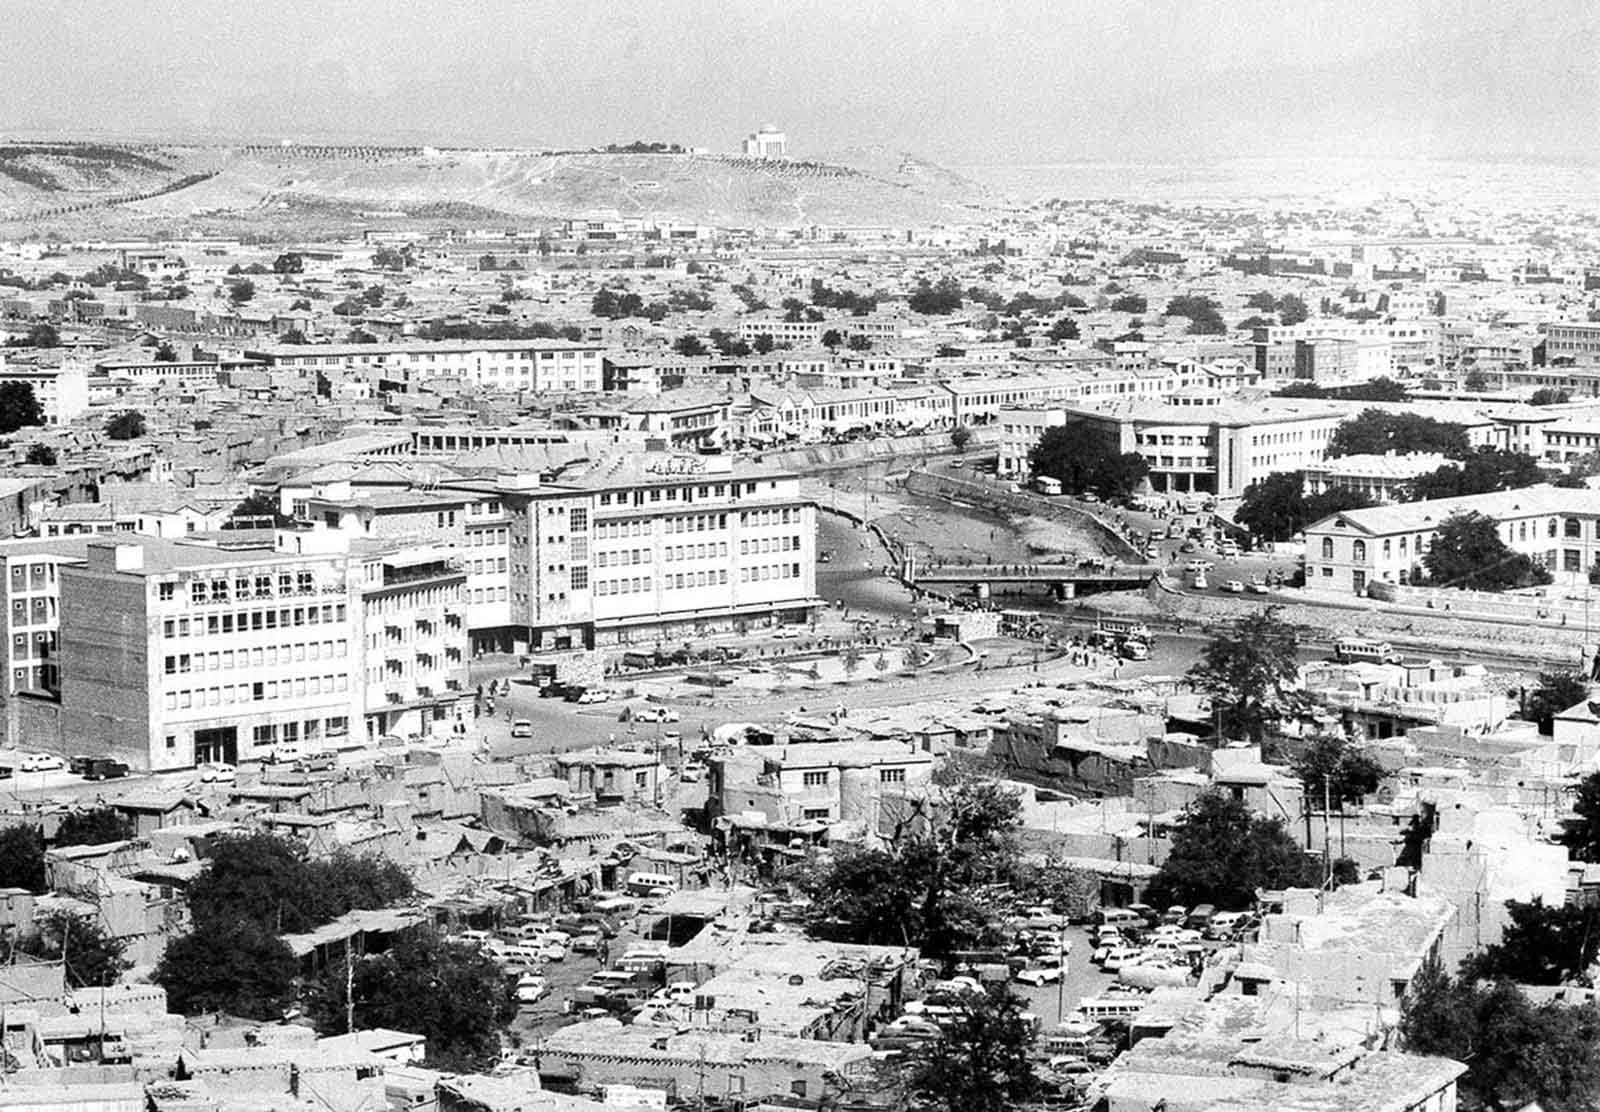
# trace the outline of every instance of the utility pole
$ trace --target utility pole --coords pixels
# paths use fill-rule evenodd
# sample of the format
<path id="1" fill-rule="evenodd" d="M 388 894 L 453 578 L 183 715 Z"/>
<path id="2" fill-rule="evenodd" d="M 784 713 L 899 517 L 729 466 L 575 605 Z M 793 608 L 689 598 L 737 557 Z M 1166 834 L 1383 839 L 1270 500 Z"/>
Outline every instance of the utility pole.
<path id="1" fill-rule="evenodd" d="M 1332 874 L 1332 868 L 1331 849 L 1329 829 L 1330 785 L 1328 777 L 1324 772 L 1323 779 L 1323 794 L 1324 798 L 1323 819 L 1324 847 L 1323 851 L 1324 863 L 1324 888 L 1328 884 Z"/>
<path id="2" fill-rule="evenodd" d="M 345 977 L 346 999 L 345 1009 L 346 1013 L 346 1034 L 353 1032 L 354 1005 L 353 992 L 353 966 L 350 941 L 348 935 L 345 940 L 345 952 L 346 966 Z"/>

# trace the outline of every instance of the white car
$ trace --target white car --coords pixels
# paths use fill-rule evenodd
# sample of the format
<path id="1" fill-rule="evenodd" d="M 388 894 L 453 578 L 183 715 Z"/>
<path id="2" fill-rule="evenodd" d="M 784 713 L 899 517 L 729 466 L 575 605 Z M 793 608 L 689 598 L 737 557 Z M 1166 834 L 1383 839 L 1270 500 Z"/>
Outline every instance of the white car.
<path id="1" fill-rule="evenodd" d="M 601 703 L 609 700 L 615 696 L 612 692 L 604 688 L 588 688 L 577 698 L 576 703 L 585 705 Z"/>
<path id="2" fill-rule="evenodd" d="M 532 721 L 525 719 L 517 719 L 512 724 L 511 737 L 516 738 L 531 738 L 534 732 Z"/>
<path id="3" fill-rule="evenodd" d="M 518 1004 L 531 1004 L 535 1003 L 550 991 L 549 983 L 544 977 L 535 975 L 526 975 L 519 979 L 516 988 L 516 996 Z"/>
<path id="4" fill-rule="evenodd" d="M 1227 592 L 1236 594 L 1245 593 L 1245 586 L 1243 582 L 1237 579 L 1230 579 L 1223 584 L 1223 590 Z"/>
<path id="5" fill-rule="evenodd" d="M 1015 979 L 1022 983 L 1037 987 L 1060 980 L 1064 972 L 1064 964 L 1051 964 L 1026 968 L 1017 973 Z"/>
<path id="6" fill-rule="evenodd" d="M 282 742 L 273 746 L 270 753 L 271 760 L 276 763 L 290 762 L 302 759 L 307 755 L 303 746 L 296 742 Z"/>
<path id="7" fill-rule="evenodd" d="M 50 754 L 34 753 L 25 755 L 19 763 L 19 771 L 23 773 L 40 773 L 66 770 L 66 763 L 60 757 Z"/>
<path id="8" fill-rule="evenodd" d="M 198 766 L 199 780 L 204 783 L 232 783 L 236 781 L 237 774 L 234 766 L 223 762 L 210 762 Z"/>
<path id="9" fill-rule="evenodd" d="M 662 706 L 654 709 L 653 721 L 664 723 L 677 723 L 681 721 L 681 712 L 675 708 Z"/>

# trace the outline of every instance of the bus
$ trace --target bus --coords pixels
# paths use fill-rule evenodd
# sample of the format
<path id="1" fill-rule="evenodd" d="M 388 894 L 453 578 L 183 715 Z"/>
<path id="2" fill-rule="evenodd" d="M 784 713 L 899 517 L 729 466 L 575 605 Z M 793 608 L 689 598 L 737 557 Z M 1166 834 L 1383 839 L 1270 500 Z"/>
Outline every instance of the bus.
<path id="1" fill-rule="evenodd" d="M 1097 630 L 1118 639 L 1142 641 L 1148 643 L 1151 639 L 1150 629 L 1142 622 L 1134 619 L 1113 618 L 1101 617 L 1097 623 Z"/>
<path id="2" fill-rule="evenodd" d="M 1346 637 L 1337 641 L 1335 647 L 1335 659 L 1341 662 L 1368 662 L 1388 664 L 1399 664 L 1402 659 L 1389 643 L 1361 637 Z"/>
<path id="3" fill-rule="evenodd" d="M 1063 490 L 1061 481 L 1055 477 L 1041 475 L 1034 478 L 1033 483 L 1034 488 L 1038 493 L 1048 496 L 1060 496 Z"/>

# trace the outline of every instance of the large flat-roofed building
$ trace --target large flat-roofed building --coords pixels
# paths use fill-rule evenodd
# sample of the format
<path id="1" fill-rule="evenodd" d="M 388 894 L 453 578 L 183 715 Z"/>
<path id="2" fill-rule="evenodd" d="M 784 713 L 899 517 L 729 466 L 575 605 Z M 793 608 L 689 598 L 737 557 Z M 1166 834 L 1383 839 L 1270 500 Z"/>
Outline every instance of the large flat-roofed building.
<path id="1" fill-rule="evenodd" d="M 558 340 L 486 341 L 416 341 L 400 343 L 337 345 L 285 345 L 246 352 L 246 356 L 269 367 L 295 371 L 306 378 L 359 379 L 387 392 L 410 392 L 432 379 L 456 379 L 486 390 L 548 392 L 601 392 L 603 383 L 603 346 Z"/>
<path id="2" fill-rule="evenodd" d="M 1548 324 L 1545 329 L 1545 360 L 1552 362 L 1559 359 L 1576 363 L 1600 363 L 1600 322 L 1561 321 Z"/>
<path id="3" fill-rule="evenodd" d="M 1362 595 L 1375 581 L 1406 585 L 1424 579 L 1424 557 L 1438 527 L 1453 514 L 1475 512 L 1494 520 L 1506 545 L 1549 570 L 1557 579 L 1585 577 L 1600 553 L 1600 491 L 1540 485 L 1521 489 L 1352 510 L 1330 516 L 1306 527 L 1306 586 L 1310 589 Z"/>
<path id="4" fill-rule="evenodd" d="M 76 753 L 115 756 L 137 768 L 158 771 L 213 761 L 260 760 L 282 743 L 313 750 L 352 747 L 394 733 L 427 735 L 451 717 L 466 684 L 466 625 L 460 590 L 466 579 L 449 550 L 377 544 L 323 529 L 228 540 L 227 544 L 131 538 L 89 540 L 82 564 L 60 566 L 59 640 L 60 727 Z"/>
<path id="5" fill-rule="evenodd" d="M 741 622 L 803 621 L 821 604 L 815 593 L 815 505 L 801 493 L 797 475 L 756 468 L 736 468 L 731 458 L 648 453 L 608 460 L 546 484 L 529 475 L 501 492 L 509 519 L 512 614 L 535 651 L 651 640 L 689 630 L 728 630 Z"/>
<path id="6" fill-rule="evenodd" d="M 1242 402 L 1211 393 L 1178 394 L 1164 401 L 1112 400 L 1065 410 L 1064 425 L 1101 439 L 1112 451 L 1141 454 L 1149 465 L 1149 481 L 1156 492 L 1206 493 L 1224 497 L 1238 497 L 1253 483 L 1277 472 L 1300 470 L 1321 463 L 1334 431 L 1347 415 L 1341 410 L 1312 401 L 1270 399 Z M 1013 458 L 1026 458 L 1020 436 L 1010 450 Z"/>

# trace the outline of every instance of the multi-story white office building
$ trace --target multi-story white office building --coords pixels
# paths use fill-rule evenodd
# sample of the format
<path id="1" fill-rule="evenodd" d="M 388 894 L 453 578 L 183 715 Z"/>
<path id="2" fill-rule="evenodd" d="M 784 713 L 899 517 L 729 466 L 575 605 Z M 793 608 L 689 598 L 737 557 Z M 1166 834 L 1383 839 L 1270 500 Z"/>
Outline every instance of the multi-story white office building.
<path id="1" fill-rule="evenodd" d="M 270 367 L 298 372 L 303 377 L 335 380 L 356 379 L 370 383 L 374 389 L 392 392 L 409 392 L 432 379 L 455 379 L 489 391 L 576 392 L 601 392 L 603 383 L 602 345 L 553 340 L 519 341 L 442 341 L 341 345 L 283 345 L 246 352 L 246 356 Z"/>
<path id="2" fill-rule="evenodd" d="M 89 389 L 86 369 L 82 363 L 70 358 L 56 365 L 7 362 L 4 354 L 0 352 L 0 384 L 17 383 L 30 387 L 47 425 L 67 424 L 87 411 L 89 406 Z"/>

